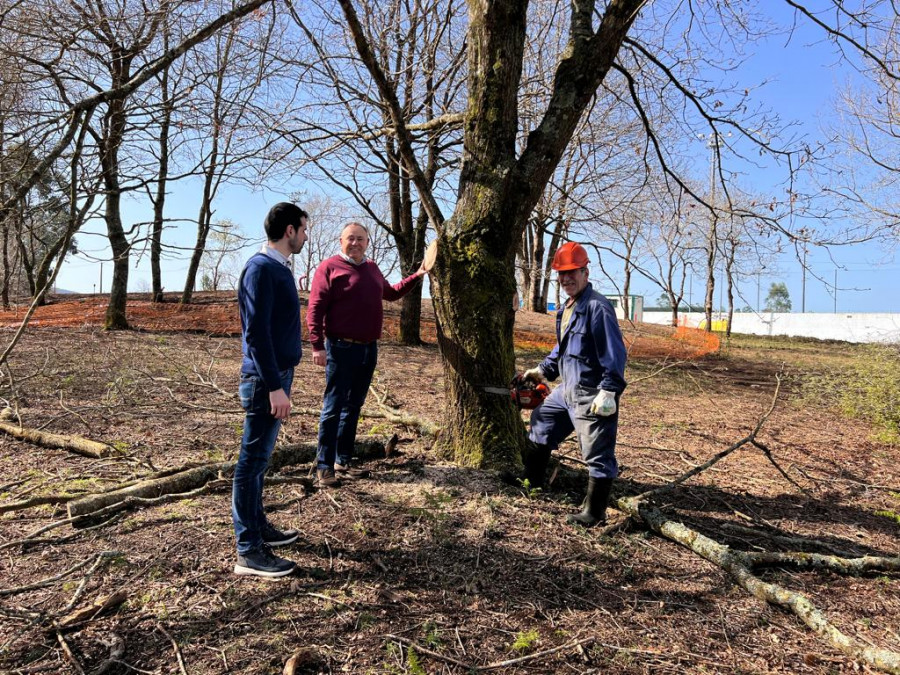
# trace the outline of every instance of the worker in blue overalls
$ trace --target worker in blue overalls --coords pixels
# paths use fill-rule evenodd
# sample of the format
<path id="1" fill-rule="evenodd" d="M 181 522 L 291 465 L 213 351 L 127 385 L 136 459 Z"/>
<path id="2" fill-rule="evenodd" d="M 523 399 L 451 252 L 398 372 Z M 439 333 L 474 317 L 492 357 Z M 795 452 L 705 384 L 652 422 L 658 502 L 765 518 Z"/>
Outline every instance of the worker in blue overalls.
<path id="1" fill-rule="evenodd" d="M 618 472 L 615 450 L 620 396 L 626 385 L 624 377 L 627 353 L 613 307 L 608 299 L 593 289 L 588 280 L 588 254 L 580 243 L 568 242 L 558 249 L 552 264 L 568 300 L 558 311 L 556 324 L 557 344 L 548 356 L 536 367 L 525 372 L 523 377 L 536 381 L 562 379 L 562 383 L 532 412 L 530 438 L 535 445 L 525 458 L 525 476 L 533 487 L 542 487 L 551 453 L 573 430 L 577 435 L 583 458 L 589 469 L 589 483 L 582 511 L 567 518 L 569 523 L 589 527 L 605 522 L 607 505 L 613 481 Z"/>

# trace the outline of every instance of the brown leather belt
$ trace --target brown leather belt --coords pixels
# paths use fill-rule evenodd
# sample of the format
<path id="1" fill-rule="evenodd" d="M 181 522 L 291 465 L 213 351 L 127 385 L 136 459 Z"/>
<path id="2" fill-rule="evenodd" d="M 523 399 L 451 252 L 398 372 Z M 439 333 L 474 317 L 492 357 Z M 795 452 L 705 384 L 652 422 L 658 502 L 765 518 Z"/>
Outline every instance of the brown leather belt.
<path id="1" fill-rule="evenodd" d="M 348 338 L 343 338 L 329 337 L 330 340 L 336 341 L 340 342 L 340 341 L 353 344 L 366 345 L 371 344 L 371 341 L 367 342 L 357 340 Z"/>

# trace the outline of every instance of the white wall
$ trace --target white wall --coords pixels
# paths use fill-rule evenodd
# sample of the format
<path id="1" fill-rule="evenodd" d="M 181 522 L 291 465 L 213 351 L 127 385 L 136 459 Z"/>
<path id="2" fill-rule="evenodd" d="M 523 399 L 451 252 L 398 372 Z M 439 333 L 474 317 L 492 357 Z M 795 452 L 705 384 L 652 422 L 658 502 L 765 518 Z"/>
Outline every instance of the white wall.
<path id="1" fill-rule="evenodd" d="M 858 343 L 900 343 L 900 314 L 874 313 L 735 313 L 733 317 L 732 332 L 756 335 L 778 335 L 840 340 Z M 644 310 L 643 322 L 665 325 L 671 323 L 671 311 L 655 312 Z M 692 327 L 699 327 L 705 319 L 704 313 L 679 313 L 679 320 Z M 714 327 L 717 320 L 725 319 L 725 314 L 713 313 Z"/>

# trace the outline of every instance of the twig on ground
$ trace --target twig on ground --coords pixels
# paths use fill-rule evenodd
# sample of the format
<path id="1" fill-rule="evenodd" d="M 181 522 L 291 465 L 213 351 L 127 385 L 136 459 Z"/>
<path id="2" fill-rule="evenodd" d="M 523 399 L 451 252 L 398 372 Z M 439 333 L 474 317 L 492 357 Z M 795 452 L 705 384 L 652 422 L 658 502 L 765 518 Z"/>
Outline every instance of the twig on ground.
<path id="1" fill-rule="evenodd" d="M 104 559 L 121 556 L 118 551 L 105 551 L 78 563 L 66 570 L 56 575 L 27 585 L 6 589 L 0 589 L 0 597 L 5 596 L 13 595 L 39 589 L 52 585 L 56 582 L 72 574 L 85 567 L 93 561 L 94 565 L 88 573 L 88 577 L 95 570 L 97 565 Z"/>
<path id="2" fill-rule="evenodd" d="M 77 672 L 81 675 L 84 675 L 85 672 L 77 658 L 72 651 L 61 632 L 57 631 L 56 636 L 59 643 L 66 658 Z"/>
<path id="3" fill-rule="evenodd" d="M 453 657 L 435 652 L 419 645 L 412 640 L 393 634 L 386 634 L 385 637 L 396 641 L 406 645 L 416 650 L 416 652 L 424 654 L 436 659 L 457 665 L 469 671 L 473 671 L 477 668 L 471 664 L 461 661 Z"/>
<path id="4" fill-rule="evenodd" d="M 799 490 L 805 494 L 809 494 L 809 490 L 800 485 L 789 476 L 776 461 L 768 447 L 754 438 L 751 442 L 754 446 L 763 451 L 770 462 L 788 482 L 795 486 Z"/>
<path id="5" fill-rule="evenodd" d="M 185 665 L 181 650 L 177 642 L 163 626 L 158 624 L 156 628 L 166 636 L 172 644 L 177 660 L 180 672 L 184 675 L 188 675 Z"/>
<path id="6" fill-rule="evenodd" d="M 478 666 L 473 669 L 478 672 L 491 670 L 519 664 L 537 659 L 557 652 L 575 648 L 596 641 L 596 637 L 589 637 L 563 645 L 524 656 L 493 663 L 482 666 Z"/>
<path id="7" fill-rule="evenodd" d="M 777 402 L 781 383 L 781 377 L 779 372 L 776 376 L 776 385 L 770 406 L 757 423 L 753 430 L 745 437 L 718 453 L 706 462 L 683 474 L 665 485 L 649 490 L 634 498 L 643 500 L 651 496 L 655 496 L 669 491 L 712 466 L 743 446 L 754 441 L 757 435 L 774 410 Z"/>

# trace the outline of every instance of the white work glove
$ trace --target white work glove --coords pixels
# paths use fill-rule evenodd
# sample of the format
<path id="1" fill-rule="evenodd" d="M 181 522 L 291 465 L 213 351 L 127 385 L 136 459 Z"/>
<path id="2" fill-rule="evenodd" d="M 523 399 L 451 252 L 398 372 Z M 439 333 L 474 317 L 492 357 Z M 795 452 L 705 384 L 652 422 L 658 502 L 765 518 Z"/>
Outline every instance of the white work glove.
<path id="1" fill-rule="evenodd" d="M 522 380 L 530 380 L 539 383 L 546 380 L 543 371 L 538 367 L 534 367 L 536 368 L 529 369 L 524 372 L 522 376 Z"/>
<path id="2" fill-rule="evenodd" d="M 615 397 L 615 393 L 603 390 L 601 390 L 590 405 L 590 413 L 604 417 L 613 415 L 617 409 Z"/>

